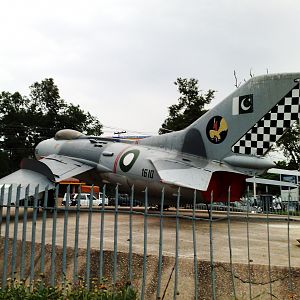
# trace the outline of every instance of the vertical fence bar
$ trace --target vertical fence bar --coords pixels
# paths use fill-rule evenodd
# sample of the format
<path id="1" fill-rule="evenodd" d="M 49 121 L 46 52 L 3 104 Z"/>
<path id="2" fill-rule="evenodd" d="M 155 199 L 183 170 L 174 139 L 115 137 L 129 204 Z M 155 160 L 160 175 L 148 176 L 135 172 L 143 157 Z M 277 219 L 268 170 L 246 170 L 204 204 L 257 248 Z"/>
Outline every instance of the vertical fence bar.
<path id="1" fill-rule="evenodd" d="M 159 242 L 159 248 L 158 267 L 158 277 L 157 288 L 156 299 L 160 299 L 161 284 L 162 268 L 162 260 L 163 242 L 163 216 L 164 202 L 165 190 L 163 186 L 161 197 L 160 214 L 160 223 Z"/>
<path id="2" fill-rule="evenodd" d="M 104 185 L 103 188 L 103 195 L 101 211 L 101 215 L 100 234 L 100 248 L 99 267 L 99 280 L 101 281 L 103 278 L 104 258 L 103 250 L 104 246 L 104 225 L 105 207 L 106 188 L 106 185 Z"/>
<path id="3" fill-rule="evenodd" d="M 67 247 L 68 229 L 68 214 L 70 202 L 70 185 L 68 185 L 67 188 L 67 193 L 65 205 L 64 210 L 64 218 L 63 237 L 63 244 L 62 263 L 62 278 L 63 284 L 64 284 L 66 280 L 66 276 L 67 252 Z"/>
<path id="4" fill-rule="evenodd" d="M 198 299 L 198 268 L 197 251 L 196 232 L 196 217 L 195 212 L 197 196 L 197 192 L 195 189 L 194 191 L 193 206 L 192 225 L 193 244 L 194 260 L 194 298 L 197 299 Z"/>
<path id="5" fill-rule="evenodd" d="M 143 263 L 143 269 L 142 282 L 141 299 L 143 300 L 145 296 L 146 275 L 147 261 L 147 239 L 148 227 L 147 229 L 148 224 L 147 220 L 148 216 L 148 189 L 146 186 L 145 191 L 145 199 L 144 197 L 145 202 L 144 221 L 144 244 Z"/>
<path id="6" fill-rule="evenodd" d="M 173 299 L 176 299 L 178 294 L 179 294 L 178 289 L 178 265 L 179 247 L 179 211 L 181 191 L 179 186 L 177 195 L 176 212 L 176 230 L 175 249 L 175 273 L 174 288 Z"/>
<path id="7" fill-rule="evenodd" d="M 37 212 L 38 208 L 37 205 L 38 199 L 39 185 L 37 185 L 35 189 L 35 191 L 33 203 L 33 208 L 32 225 L 31 244 L 31 248 L 30 267 L 30 285 L 34 279 L 34 266 L 35 252 L 35 248 L 36 230 Z"/>
<path id="8" fill-rule="evenodd" d="M 251 270 L 251 266 L 250 261 L 251 263 L 250 254 L 250 242 L 249 225 L 249 214 L 250 206 L 249 189 L 249 185 L 247 188 L 247 223 L 246 221 L 247 229 L 247 247 L 248 265 L 248 273 L 249 291 L 249 299 L 252 300 L 252 281 Z"/>
<path id="9" fill-rule="evenodd" d="M 30 188 L 29 184 L 26 188 L 25 193 L 24 207 L 23 216 L 23 224 L 22 233 L 21 252 L 20 273 L 20 280 L 24 280 L 25 264 L 26 246 L 27 225 L 28 204 L 29 186 Z"/>
<path id="10" fill-rule="evenodd" d="M 10 185 L 8 192 L 8 200 L 6 206 L 6 223 L 5 232 L 4 247 L 3 266 L 2 283 L 2 287 L 5 287 L 6 285 L 7 272 L 8 258 L 8 253 L 9 235 L 10 215 L 11 206 L 12 194 L 12 185 Z"/>
<path id="11" fill-rule="evenodd" d="M 51 281 L 51 286 L 54 286 L 55 284 L 55 274 L 56 270 L 55 266 L 56 252 L 56 236 L 57 218 L 57 208 L 59 185 L 56 186 L 56 187 L 54 199 L 54 203 L 52 223 L 52 240 L 51 259 L 51 276 L 50 283 Z"/>
<path id="12" fill-rule="evenodd" d="M 18 185 L 17 189 L 15 205 L 15 209 L 14 228 L 13 240 L 12 251 L 12 261 L 11 274 L 11 278 L 14 279 L 16 278 L 15 274 L 16 266 L 17 246 L 18 227 L 19 217 L 19 203 L 20 197 L 21 185 Z"/>
<path id="13" fill-rule="evenodd" d="M 43 208 L 42 221 L 42 225 L 41 244 L 41 273 L 44 274 L 45 268 L 45 243 L 46 227 L 46 223 L 48 204 L 48 196 L 49 186 L 47 185 L 45 189 L 45 191 L 43 203 Z"/>
<path id="14" fill-rule="evenodd" d="M 91 228 L 92 220 L 93 202 L 93 192 L 94 188 L 92 185 L 89 202 L 88 219 L 88 223 L 87 240 L 87 244 L 86 249 L 87 247 L 86 266 L 86 284 L 88 290 L 90 287 L 90 260 L 91 252 L 90 254 L 91 246 Z"/>
<path id="15" fill-rule="evenodd" d="M 268 260 L 269 278 L 269 284 L 270 296 L 271 300 L 273 298 L 272 287 L 272 283 L 271 262 L 270 245 L 270 237 L 269 220 L 269 215 L 270 203 L 268 197 L 267 199 L 267 235 L 268 253 Z"/>
<path id="16" fill-rule="evenodd" d="M 235 285 L 234 274 L 232 258 L 232 252 L 231 235 L 231 230 L 230 213 L 230 209 L 231 191 L 231 186 L 229 186 L 228 191 L 228 197 L 227 210 L 228 236 L 229 251 L 230 261 L 230 267 L 231 273 L 232 287 L 233 291 L 234 299 L 236 299 L 236 294 Z"/>
<path id="17" fill-rule="evenodd" d="M 118 246 L 117 248 L 118 238 L 118 200 L 119 194 L 118 190 L 118 186 L 117 184 L 115 191 L 115 201 L 114 220 L 114 247 L 113 266 L 113 283 L 114 287 L 116 283 L 117 271 L 117 254 Z"/>
<path id="18" fill-rule="evenodd" d="M 211 277 L 211 283 L 213 300 L 217 299 L 216 298 L 216 294 L 215 279 L 214 261 L 213 254 L 213 234 L 212 229 L 213 217 L 212 213 L 213 197 L 213 190 L 211 193 L 211 197 L 209 215 L 209 220 L 210 238 L 210 259 Z"/>
<path id="19" fill-rule="evenodd" d="M 287 214 L 287 219 L 288 225 L 287 223 L 288 246 L 288 275 L 289 280 L 288 289 L 290 293 L 293 293 L 293 289 L 291 273 L 291 260 L 290 243 L 290 211 L 289 208 Z M 289 186 L 288 204 L 288 208 L 291 206 L 290 205 L 291 196 L 290 192 L 290 188 Z"/>
<path id="20" fill-rule="evenodd" d="M 1 188 L 0 199 L 0 237 L 1 235 L 2 224 L 3 216 L 3 209 L 4 199 L 5 185 L 3 184 Z"/>
<path id="21" fill-rule="evenodd" d="M 133 241 L 132 228 L 133 207 L 134 195 L 134 184 L 131 188 L 130 206 L 129 221 L 129 259 L 128 263 L 129 279 L 131 285 L 133 280 L 132 267 L 132 263 L 133 259 L 132 250 Z"/>
<path id="22" fill-rule="evenodd" d="M 77 199 L 74 199 L 74 201 L 78 201 L 76 203 L 76 215 L 75 228 L 74 253 L 74 265 L 73 278 L 73 282 L 77 282 L 78 278 L 78 246 L 79 230 L 80 212 L 81 187 L 79 185 Z"/>

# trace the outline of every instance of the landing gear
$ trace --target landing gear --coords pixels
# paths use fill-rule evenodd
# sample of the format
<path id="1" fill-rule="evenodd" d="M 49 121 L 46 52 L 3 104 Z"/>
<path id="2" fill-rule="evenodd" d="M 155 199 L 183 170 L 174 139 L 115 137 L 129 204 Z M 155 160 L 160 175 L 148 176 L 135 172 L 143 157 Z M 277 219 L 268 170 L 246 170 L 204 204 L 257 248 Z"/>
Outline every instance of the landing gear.
<path id="1" fill-rule="evenodd" d="M 209 206 L 206 202 L 206 206 L 208 214 L 209 220 L 211 217 L 211 206 Z"/>
<path id="2" fill-rule="evenodd" d="M 163 210 L 165 210 L 169 209 L 170 206 L 168 205 L 163 205 Z M 161 205 L 160 204 L 156 206 L 156 209 L 159 211 L 161 211 Z"/>

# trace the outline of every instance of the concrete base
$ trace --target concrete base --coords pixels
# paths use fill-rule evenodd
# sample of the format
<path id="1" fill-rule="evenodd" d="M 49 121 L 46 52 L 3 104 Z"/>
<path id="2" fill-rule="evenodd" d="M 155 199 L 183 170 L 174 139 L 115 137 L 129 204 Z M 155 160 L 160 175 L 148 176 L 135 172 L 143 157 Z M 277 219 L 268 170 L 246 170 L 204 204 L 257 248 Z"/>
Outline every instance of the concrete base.
<path id="1" fill-rule="evenodd" d="M 250 288 L 252 299 L 270 299 L 270 292 L 277 299 L 300 299 L 300 268 L 291 268 L 291 282 L 289 282 L 289 270 L 285 267 L 271 266 L 271 278 L 269 272 L 269 267 L 265 265 L 250 264 L 250 279 L 249 276 L 249 265 L 234 263 L 232 267 L 233 272 L 231 272 L 231 266 L 227 263 L 216 262 L 214 265 L 215 279 L 215 287 L 214 291 L 217 299 L 234 299 L 233 286 L 234 282 L 237 299 L 250 299 Z M 178 299 L 194 299 L 195 287 L 194 260 L 186 258 L 179 258 Z M 164 256 L 162 266 L 161 299 L 172 299 L 174 291 L 174 280 L 175 276 L 174 267 L 175 261 L 174 257 Z M 199 299 L 212 299 L 212 290 L 211 269 L 209 261 L 198 260 L 198 291 Z M 158 257 L 150 254 L 147 258 L 147 265 L 146 286 L 145 291 L 146 299 L 156 299 L 158 268 Z M 129 281 L 128 262 L 128 253 L 119 252 L 117 259 L 117 274 L 118 282 L 122 284 Z M 136 290 L 141 291 L 143 267 L 143 256 L 139 254 L 133 254 L 133 285 Z M 113 267 L 113 251 L 104 251 L 104 276 L 110 284 L 112 279 Z M 97 280 L 99 277 L 99 250 L 93 250 L 91 251 L 90 280 Z M 68 281 L 73 282 L 74 262 L 74 249 L 67 247 L 67 272 L 65 276 Z M 62 247 L 57 246 L 55 264 L 56 282 L 60 283 L 64 277 L 62 273 Z M 79 276 L 85 277 L 86 273 L 86 249 L 79 249 L 78 260 L 78 270 Z M 45 250 L 45 280 L 50 283 L 51 265 L 51 245 L 46 245 Z M 35 279 L 39 278 L 41 270 L 40 267 L 41 259 L 41 245 L 36 243 L 35 252 Z M 26 252 L 25 275 L 28 282 L 30 271 L 30 242 L 26 242 Z M 17 263 L 15 276 L 19 278 L 21 250 L 21 241 L 17 242 Z M 3 238 L 1 238 L 1 244 L 0 251 L 1 255 L 0 262 L 0 271 L 2 276 L 3 268 Z M 8 274 L 11 274 L 11 249 L 12 241 L 10 240 L 8 266 Z M 292 283 L 290 292 L 289 289 L 289 283 Z M 249 283 L 249 278 L 251 281 L 251 286 Z M 272 284 L 270 286 L 270 277 Z"/>

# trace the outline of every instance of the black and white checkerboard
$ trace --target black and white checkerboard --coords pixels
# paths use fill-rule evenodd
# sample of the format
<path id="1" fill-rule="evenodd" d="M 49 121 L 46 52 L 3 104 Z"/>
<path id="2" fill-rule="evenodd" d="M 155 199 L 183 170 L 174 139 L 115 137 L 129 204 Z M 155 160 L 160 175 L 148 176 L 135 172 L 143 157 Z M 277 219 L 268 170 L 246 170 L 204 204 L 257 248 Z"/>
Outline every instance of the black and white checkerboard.
<path id="1" fill-rule="evenodd" d="M 286 129 L 290 128 L 293 123 L 299 119 L 300 115 L 300 93 L 299 84 L 298 84 L 284 97 L 259 121 L 231 148 L 234 153 L 258 155 L 264 155 L 275 142 L 282 136 Z"/>

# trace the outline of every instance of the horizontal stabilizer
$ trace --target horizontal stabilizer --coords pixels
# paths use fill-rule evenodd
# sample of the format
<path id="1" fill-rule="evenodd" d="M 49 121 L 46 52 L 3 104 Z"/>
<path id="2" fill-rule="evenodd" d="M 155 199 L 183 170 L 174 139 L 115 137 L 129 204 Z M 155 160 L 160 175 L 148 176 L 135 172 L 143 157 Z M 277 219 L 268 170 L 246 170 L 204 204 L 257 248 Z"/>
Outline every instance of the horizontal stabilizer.
<path id="1" fill-rule="evenodd" d="M 206 169 L 193 167 L 189 165 L 177 161 L 169 160 L 151 160 L 151 161 L 158 173 L 163 183 L 172 184 L 177 186 L 189 188 L 199 190 L 206 191 L 208 187 L 212 175 L 212 171 Z"/>

